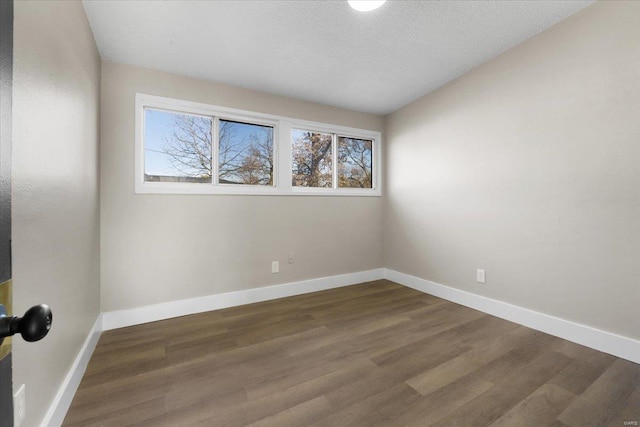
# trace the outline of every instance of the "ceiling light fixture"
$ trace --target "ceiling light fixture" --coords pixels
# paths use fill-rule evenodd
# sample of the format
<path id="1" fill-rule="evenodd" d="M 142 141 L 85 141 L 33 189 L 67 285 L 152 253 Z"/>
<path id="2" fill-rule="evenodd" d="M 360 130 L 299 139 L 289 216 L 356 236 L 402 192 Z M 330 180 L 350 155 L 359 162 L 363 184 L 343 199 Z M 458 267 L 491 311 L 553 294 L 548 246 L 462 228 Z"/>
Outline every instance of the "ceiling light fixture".
<path id="1" fill-rule="evenodd" d="M 354 9 L 358 11 L 366 12 L 367 11 L 371 11 L 376 9 L 383 5 L 387 0 L 348 0 L 349 5 Z"/>

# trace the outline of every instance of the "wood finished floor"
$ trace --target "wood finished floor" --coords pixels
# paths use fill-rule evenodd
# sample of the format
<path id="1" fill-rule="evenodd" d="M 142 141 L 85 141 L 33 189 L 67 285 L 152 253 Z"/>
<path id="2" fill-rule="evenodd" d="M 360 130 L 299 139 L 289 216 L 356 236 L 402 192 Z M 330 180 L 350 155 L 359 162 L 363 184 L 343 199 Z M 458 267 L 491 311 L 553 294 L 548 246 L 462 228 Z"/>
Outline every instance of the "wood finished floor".
<path id="1" fill-rule="evenodd" d="M 64 426 L 388 426 L 623 426 L 625 421 L 640 421 L 640 365 L 584 347 L 383 280 L 365 284 L 167 320 L 105 332 L 99 342 L 65 420 Z"/>

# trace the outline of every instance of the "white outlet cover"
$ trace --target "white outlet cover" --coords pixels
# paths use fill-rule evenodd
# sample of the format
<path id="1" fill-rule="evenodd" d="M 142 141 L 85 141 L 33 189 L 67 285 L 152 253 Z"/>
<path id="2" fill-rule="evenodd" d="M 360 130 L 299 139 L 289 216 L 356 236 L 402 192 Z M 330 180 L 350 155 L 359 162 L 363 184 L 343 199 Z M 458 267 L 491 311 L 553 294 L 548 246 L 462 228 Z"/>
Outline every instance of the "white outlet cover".
<path id="1" fill-rule="evenodd" d="M 486 281 L 486 279 L 485 270 L 481 269 L 477 269 L 477 275 L 476 279 L 478 283 L 485 283 Z"/>
<path id="2" fill-rule="evenodd" d="M 272 273 L 279 273 L 279 262 L 277 261 L 273 261 L 272 264 Z"/>

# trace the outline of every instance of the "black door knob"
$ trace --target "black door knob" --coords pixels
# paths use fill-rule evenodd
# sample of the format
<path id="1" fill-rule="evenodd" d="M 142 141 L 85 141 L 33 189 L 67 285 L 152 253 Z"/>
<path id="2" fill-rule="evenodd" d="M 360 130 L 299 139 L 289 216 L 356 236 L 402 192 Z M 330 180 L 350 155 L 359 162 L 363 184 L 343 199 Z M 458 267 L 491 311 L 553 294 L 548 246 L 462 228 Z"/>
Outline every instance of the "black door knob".
<path id="1" fill-rule="evenodd" d="M 7 316 L 3 306 L 0 309 L 0 343 L 4 337 L 20 333 L 24 340 L 30 342 L 37 341 L 45 337 L 48 333 L 51 327 L 52 321 L 52 312 L 48 305 L 42 304 L 30 308 L 23 317 L 11 316 Z"/>

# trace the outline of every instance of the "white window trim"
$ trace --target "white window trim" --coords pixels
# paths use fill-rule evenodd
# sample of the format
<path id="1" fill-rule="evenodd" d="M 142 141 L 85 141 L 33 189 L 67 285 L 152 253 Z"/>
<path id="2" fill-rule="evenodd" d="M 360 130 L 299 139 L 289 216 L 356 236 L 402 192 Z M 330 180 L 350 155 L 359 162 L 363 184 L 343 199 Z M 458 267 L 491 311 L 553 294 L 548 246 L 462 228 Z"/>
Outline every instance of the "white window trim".
<path id="1" fill-rule="evenodd" d="M 137 93 L 135 99 L 135 194 L 210 194 L 243 195 L 322 196 L 381 196 L 382 163 L 381 158 L 381 133 L 374 131 L 303 120 L 236 109 L 182 100 Z M 212 184 L 196 183 L 144 182 L 144 111 L 145 107 L 214 117 L 214 147 L 219 119 L 228 119 L 266 125 L 274 127 L 274 167 L 275 173 L 273 186 L 217 184 L 217 170 L 212 179 Z M 342 136 L 373 140 L 372 166 L 373 170 L 372 189 L 346 188 L 316 188 L 292 186 L 292 132 L 293 128 L 324 132 Z M 334 157 L 334 183 L 337 178 L 337 163 Z M 217 147 L 212 154 L 216 155 Z"/>

